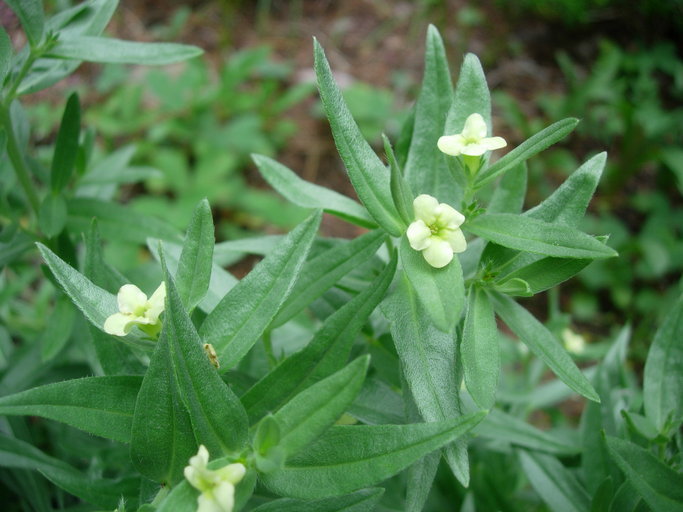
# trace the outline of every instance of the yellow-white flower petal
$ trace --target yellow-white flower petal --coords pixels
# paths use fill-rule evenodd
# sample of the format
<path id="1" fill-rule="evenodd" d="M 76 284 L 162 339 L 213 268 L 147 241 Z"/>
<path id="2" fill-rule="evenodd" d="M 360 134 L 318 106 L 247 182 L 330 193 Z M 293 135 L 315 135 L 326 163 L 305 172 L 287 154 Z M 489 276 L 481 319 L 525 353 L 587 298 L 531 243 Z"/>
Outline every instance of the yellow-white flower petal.
<path id="1" fill-rule="evenodd" d="M 244 465 L 240 463 L 234 463 L 223 467 L 215 471 L 219 479 L 228 481 L 234 484 L 242 480 L 246 472 L 246 469 Z"/>
<path id="2" fill-rule="evenodd" d="M 461 152 L 461 154 L 469 156 L 480 156 L 484 154 L 487 150 L 484 144 L 478 143 L 471 143 L 464 146 Z"/>
<path id="3" fill-rule="evenodd" d="M 132 328 L 135 322 L 135 317 L 120 313 L 115 313 L 106 319 L 103 328 L 106 333 L 117 336 L 126 336 Z"/>
<path id="4" fill-rule="evenodd" d="M 460 253 L 466 251 L 467 243 L 465 237 L 463 233 L 459 228 L 455 230 L 449 230 L 444 234 L 442 238 L 447 241 L 451 248 L 453 253 Z"/>
<path id="5" fill-rule="evenodd" d="M 466 119 L 463 130 L 461 134 L 466 140 L 468 143 L 472 141 L 478 141 L 487 136 L 487 126 L 482 116 L 478 113 L 473 113 Z"/>
<path id="6" fill-rule="evenodd" d="M 136 286 L 132 284 L 126 284 L 121 287 L 117 295 L 117 300 L 120 313 L 129 314 L 134 314 L 136 310 L 141 307 L 144 307 L 147 301 L 147 296 Z"/>
<path id="7" fill-rule="evenodd" d="M 452 261 L 454 253 L 449 243 L 441 238 L 433 237 L 432 242 L 422 253 L 427 263 L 436 268 L 442 268 Z"/>
<path id="8" fill-rule="evenodd" d="M 464 223 L 465 217 L 459 212 L 446 203 L 440 203 L 435 211 L 435 216 L 438 223 L 448 229 L 455 229 Z"/>
<path id="9" fill-rule="evenodd" d="M 454 134 L 456 135 L 444 136 L 440 137 L 437 142 L 437 146 L 440 151 L 446 154 L 453 156 L 457 156 L 461 153 L 462 149 L 465 145 L 465 138 L 460 134 Z"/>
<path id="10" fill-rule="evenodd" d="M 434 223 L 436 219 L 436 211 L 439 205 L 438 201 L 432 196 L 425 194 L 421 194 L 414 199 L 413 206 L 416 219 L 421 220 L 427 225 L 430 225 Z"/>
<path id="11" fill-rule="evenodd" d="M 507 143 L 504 138 L 497 136 L 495 137 L 491 137 L 482 139 L 481 144 L 485 146 L 489 150 L 494 150 L 502 148 L 507 146 Z"/>
<path id="12" fill-rule="evenodd" d="M 406 235 L 412 248 L 419 251 L 426 249 L 430 243 L 431 231 L 427 225 L 422 220 L 418 219 L 418 220 L 410 224 L 407 230 Z"/>
<path id="13" fill-rule="evenodd" d="M 166 291 L 165 282 L 162 282 L 152 295 L 148 302 L 149 308 L 145 316 L 150 319 L 153 323 L 156 322 L 161 313 L 164 311 L 165 303 Z"/>
<path id="14" fill-rule="evenodd" d="M 202 493 L 197 500 L 198 507 L 196 512 L 231 512 L 232 508 L 228 509 L 224 509 L 214 498 L 212 495 Z"/>

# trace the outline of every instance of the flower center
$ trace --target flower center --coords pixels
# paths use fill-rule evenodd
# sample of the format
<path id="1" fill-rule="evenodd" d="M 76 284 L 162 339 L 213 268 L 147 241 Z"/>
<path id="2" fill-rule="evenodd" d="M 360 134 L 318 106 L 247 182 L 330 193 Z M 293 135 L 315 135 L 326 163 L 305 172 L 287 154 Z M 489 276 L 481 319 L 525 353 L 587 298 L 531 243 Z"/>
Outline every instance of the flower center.
<path id="1" fill-rule="evenodd" d="M 145 303 L 136 307 L 133 311 L 133 315 L 139 317 L 140 317 L 144 316 L 146 312 L 150 309 L 150 306 L 148 302 Z"/>

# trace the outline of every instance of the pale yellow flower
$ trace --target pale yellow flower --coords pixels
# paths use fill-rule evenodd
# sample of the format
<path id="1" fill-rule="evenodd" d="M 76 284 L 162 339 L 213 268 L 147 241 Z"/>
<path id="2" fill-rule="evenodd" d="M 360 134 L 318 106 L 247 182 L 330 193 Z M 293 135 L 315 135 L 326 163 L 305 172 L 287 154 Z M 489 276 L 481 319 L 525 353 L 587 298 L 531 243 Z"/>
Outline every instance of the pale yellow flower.
<path id="1" fill-rule="evenodd" d="M 565 328 L 562 332 L 562 339 L 565 349 L 570 352 L 579 355 L 585 351 L 586 347 L 586 342 L 583 336 L 575 332 L 568 328 Z"/>
<path id="2" fill-rule="evenodd" d="M 230 464 L 216 470 L 211 470 L 207 468 L 209 457 L 208 451 L 204 445 L 199 445 L 198 454 L 190 458 L 189 463 L 184 470 L 184 476 L 192 486 L 201 492 L 197 500 L 197 512 L 232 512 L 234 504 L 235 485 L 241 481 L 246 472 L 245 466 L 240 463 Z"/>
<path id="3" fill-rule="evenodd" d="M 473 113 L 466 119 L 463 131 L 459 134 L 442 136 L 438 139 L 437 144 L 438 148 L 444 153 L 453 156 L 463 155 L 470 156 L 482 156 L 486 151 L 500 149 L 507 145 L 506 141 L 501 137 L 486 137 L 487 133 L 487 127 L 486 123 L 481 115 L 477 113 Z"/>
<path id="4" fill-rule="evenodd" d="M 148 335 L 155 337 L 161 328 L 161 322 L 159 318 L 164 309 L 166 293 L 165 283 L 163 281 L 149 299 L 137 286 L 130 284 L 123 285 L 119 291 L 117 297 L 119 312 L 113 314 L 106 319 L 103 328 L 108 334 L 119 336 L 126 336 L 136 324 Z"/>
<path id="5" fill-rule="evenodd" d="M 437 199 L 427 194 L 422 194 L 415 199 L 413 204 L 416 220 L 409 225 L 406 234 L 411 247 L 417 251 L 421 251 L 426 261 L 435 268 L 442 268 L 453 260 L 453 254 L 465 251 L 467 244 L 460 227 L 465 220 L 464 216 L 452 207 L 444 203 L 438 203 Z"/>

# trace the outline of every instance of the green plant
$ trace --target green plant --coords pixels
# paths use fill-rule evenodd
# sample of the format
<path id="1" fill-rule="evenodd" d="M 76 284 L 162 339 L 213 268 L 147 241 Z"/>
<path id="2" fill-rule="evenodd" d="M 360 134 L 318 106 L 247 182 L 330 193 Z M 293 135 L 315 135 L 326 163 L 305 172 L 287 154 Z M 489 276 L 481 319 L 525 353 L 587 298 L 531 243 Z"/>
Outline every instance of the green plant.
<path id="1" fill-rule="evenodd" d="M 616 257 L 604 236 L 594 237 L 577 229 L 603 171 L 605 154 L 590 158 L 541 204 L 521 214 L 526 188 L 526 161 L 569 134 L 578 122 L 570 117 L 544 128 L 491 164 L 488 151 L 506 143 L 491 134 L 489 90 L 478 58 L 467 54 L 454 89 L 441 37 L 433 26 L 428 31 L 425 75 L 415 110 L 394 149 L 385 137 L 386 165 L 364 140 L 345 103 L 320 45 L 314 44 L 315 66 L 321 98 L 341 157 L 362 203 L 308 182 L 266 155 L 253 156 L 261 173 L 282 195 L 313 212 L 286 236 L 216 244 L 212 212 L 205 198 L 195 205 L 184 239 L 167 225 L 95 196 L 88 201 L 98 220 L 68 226 L 68 250 L 46 235 L 37 246 L 50 282 L 39 280 L 33 288 L 59 294 L 53 320 L 37 334 L 16 323 L 9 333 L 18 340 L 1 373 L 0 482 L 26 501 L 10 505 L 45 511 L 53 502 L 64 508 L 155 511 L 231 510 L 420 510 L 426 507 L 501 508 L 496 499 L 512 510 L 545 501 L 552 510 L 580 509 L 591 501 L 619 508 L 642 500 L 656 511 L 680 507 L 681 352 L 678 343 L 683 323 L 683 301 L 679 301 L 657 335 L 646 368 L 643 402 L 622 400 L 611 376 L 623 365 L 624 339 L 617 340 L 599 368 L 581 370 L 553 333 L 566 321 L 555 310 L 548 327 L 516 300 L 551 289 L 581 271 L 592 260 Z M 621 410 L 637 429 L 602 424 L 610 437 L 602 438 L 596 418 L 583 429 L 587 446 L 605 449 L 605 466 L 586 464 L 586 482 L 574 477 L 575 434 L 559 409 L 552 408 L 561 427 L 546 433 L 526 421 L 530 412 L 578 394 L 590 400 L 585 415 L 605 412 L 605 423 Z M 115 230 L 124 226 L 137 243 L 145 240 L 158 262 L 135 286 L 105 259 L 101 246 Z M 369 230 L 353 240 L 324 239 L 316 235 L 324 211 Z M 216 263 L 245 248 L 266 256 L 239 282 Z M 78 156 L 78 123 L 64 121 L 54 154 Z M 37 278 L 32 258 L 11 261 L 9 269 L 29 281 Z M 525 473 L 535 491 L 498 469 L 503 462 L 509 473 Z M 36 28 L 39 1 L 23 22 L 27 31 Z M 497 315 L 520 340 L 512 342 L 497 328 Z M 605 484 L 610 459 L 624 472 Z M 640 448 L 624 438 L 637 431 L 645 435 Z M 67 120 L 73 119 L 74 97 L 67 102 Z M 558 379 L 543 382 L 548 367 Z M 31 202 L 18 200 L 24 214 Z M 50 214 L 39 225 L 52 227 Z M 79 234 L 85 242 L 76 255 Z M 488 200 L 480 192 L 493 187 Z"/>

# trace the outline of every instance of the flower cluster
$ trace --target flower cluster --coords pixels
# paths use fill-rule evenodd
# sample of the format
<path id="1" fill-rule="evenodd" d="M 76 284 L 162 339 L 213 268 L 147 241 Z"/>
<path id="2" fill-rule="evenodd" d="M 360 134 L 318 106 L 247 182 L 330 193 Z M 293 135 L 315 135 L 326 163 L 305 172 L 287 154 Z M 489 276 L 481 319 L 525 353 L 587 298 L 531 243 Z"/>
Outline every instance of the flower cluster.
<path id="1" fill-rule="evenodd" d="M 166 292 L 165 284 L 163 281 L 149 299 L 137 286 L 130 284 L 123 285 L 119 291 L 117 297 L 119 312 L 113 314 L 106 319 L 103 328 L 106 333 L 118 336 L 126 336 L 136 324 L 151 338 L 156 338 L 161 328 L 160 314 L 164 311 Z"/>
<path id="2" fill-rule="evenodd" d="M 467 244 L 460 227 L 465 220 L 464 216 L 452 207 L 444 203 L 440 203 L 433 197 L 423 193 L 415 199 L 413 204 L 416 219 L 407 229 L 407 238 L 412 248 L 422 252 L 425 259 L 432 267 L 441 268 L 450 263 L 453 258 L 453 254 L 463 252 L 466 248 Z"/>
<path id="3" fill-rule="evenodd" d="M 197 500 L 197 512 L 232 512 L 234 504 L 235 485 L 241 481 L 246 471 L 245 465 L 238 463 L 230 464 L 216 470 L 211 470 L 207 468 L 209 457 L 208 451 L 204 445 L 200 445 L 197 455 L 190 458 L 189 463 L 184 470 L 184 476 L 192 486 L 201 492 Z"/>

